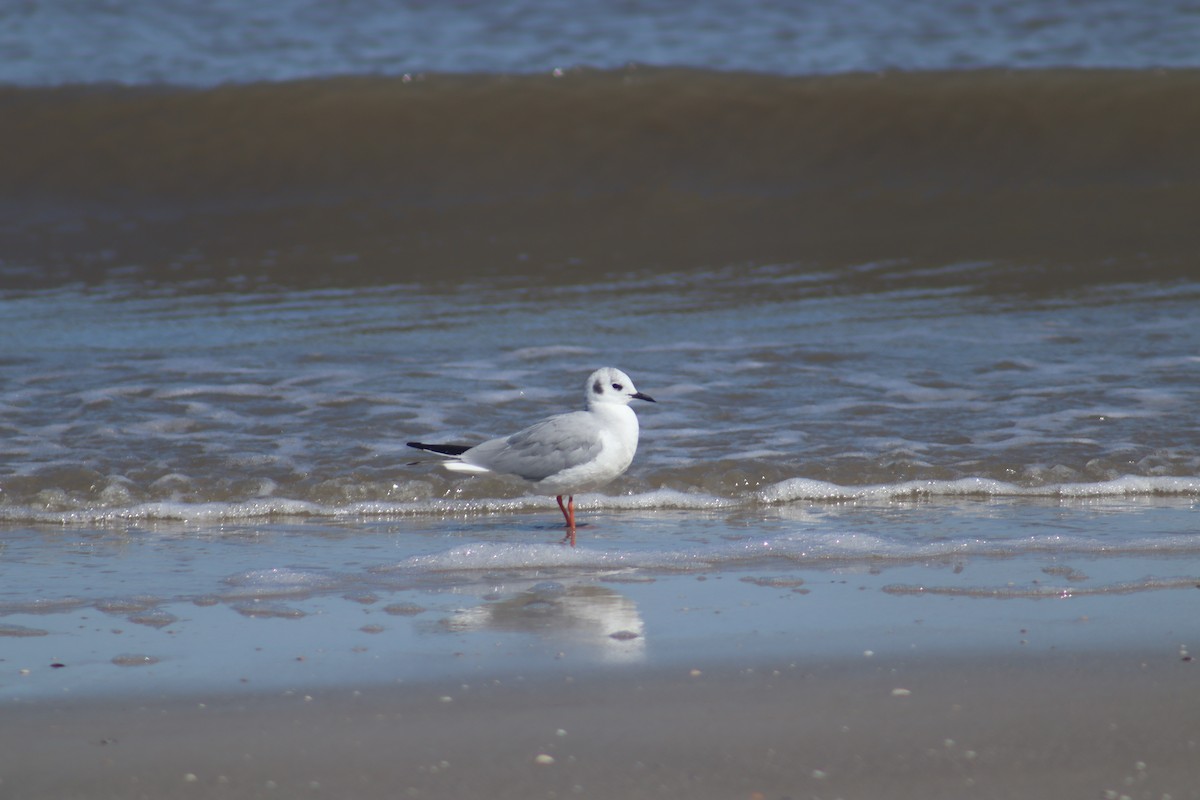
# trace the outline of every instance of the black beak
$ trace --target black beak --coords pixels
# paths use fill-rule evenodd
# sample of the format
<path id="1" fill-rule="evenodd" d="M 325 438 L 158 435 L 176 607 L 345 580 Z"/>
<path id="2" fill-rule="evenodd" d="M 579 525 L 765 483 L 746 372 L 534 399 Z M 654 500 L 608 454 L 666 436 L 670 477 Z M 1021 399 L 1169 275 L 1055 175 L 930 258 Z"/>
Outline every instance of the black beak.
<path id="1" fill-rule="evenodd" d="M 650 402 L 656 402 L 653 398 L 641 392 L 636 392 L 630 396 L 635 399 L 638 399 Z"/>

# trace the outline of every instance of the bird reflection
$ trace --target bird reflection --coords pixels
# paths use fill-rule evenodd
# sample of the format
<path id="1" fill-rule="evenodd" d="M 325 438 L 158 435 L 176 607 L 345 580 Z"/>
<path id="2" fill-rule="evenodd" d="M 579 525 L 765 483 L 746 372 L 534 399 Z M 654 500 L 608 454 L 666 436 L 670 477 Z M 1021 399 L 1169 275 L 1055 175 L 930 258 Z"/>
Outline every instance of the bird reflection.
<path id="1" fill-rule="evenodd" d="M 645 658 L 645 640 L 644 623 L 634 602 L 609 588 L 593 585 L 568 586 L 554 581 L 547 581 L 503 599 L 457 612 L 442 622 L 447 629 L 456 632 L 479 632 L 483 631 L 533 633 L 556 642 L 556 646 L 574 645 L 594 650 L 599 660 L 608 663 L 640 662 Z"/>

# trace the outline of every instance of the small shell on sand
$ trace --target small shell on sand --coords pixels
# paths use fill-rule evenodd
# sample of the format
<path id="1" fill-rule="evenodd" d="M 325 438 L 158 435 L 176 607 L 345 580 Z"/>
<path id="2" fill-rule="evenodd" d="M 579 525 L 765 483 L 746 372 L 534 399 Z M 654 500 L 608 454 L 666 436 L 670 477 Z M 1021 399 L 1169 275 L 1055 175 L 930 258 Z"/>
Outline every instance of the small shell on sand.
<path id="1" fill-rule="evenodd" d="M 159 658 L 150 655 L 137 653 L 129 653 L 125 654 L 120 654 L 112 658 L 111 661 L 114 665 L 126 667 L 143 666 L 147 666 L 159 663 Z"/>

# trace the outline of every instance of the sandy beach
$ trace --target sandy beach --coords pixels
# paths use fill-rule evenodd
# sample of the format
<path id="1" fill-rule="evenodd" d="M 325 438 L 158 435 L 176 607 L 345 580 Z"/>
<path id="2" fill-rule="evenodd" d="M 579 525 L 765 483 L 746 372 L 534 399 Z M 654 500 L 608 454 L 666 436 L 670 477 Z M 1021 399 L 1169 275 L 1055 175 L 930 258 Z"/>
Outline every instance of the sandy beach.
<path id="1" fill-rule="evenodd" d="M 1196 662 L 1174 655 L 1098 651 L 943 659 L 864 659 L 855 663 L 758 664 L 754 667 L 573 674 L 403 686 L 345 686 L 287 693 L 115 699 L 76 702 L 50 699 L 5 709 L 0 728 L 0 792 L 7 798 L 343 797 L 374 798 L 933 798 L 1200 798 L 1200 695 Z"/>
<path id="2" fill-rule="evenodd" d="M 1155 550 L 1120 555 L 1005 552 L 888 561 L 877 554 L 785 566 L 783 536 L 756 557 L 747 547 L 754 540 L 727 516 L 602 514 L 576 549 L 515 541 L 527 520 L 391 522 L 394 538 L 371 526 L 292 521 L 212 538 L 182 531 L 126 541 L 97 531 L 76 584 L 96 596 L 0 607 L 0 797 L 10 800 L 93 798 L 570 798 L 1143 798 L 1200 798 L 1200 668 L 1194 660 L 1198 581 L 1163 577 L 1192 569 L 1192 555 Z M 1156 506 L 1151 515 L 1033 506 L 995 516 L 997 532 L 1018 516 L 1126 530 L 1143 519 L 1169 532 L 1172 509 Z M 67 582 L 73 564 L 37 566 L 47 530 L 9 530 L 9 559 L 34 583 Z M 693 548 L 739 538 L 739 558 L 720 564 L 665 560 L 655 545 L 671 539 Z M 441 550 L 382 568 L 381 543 L 419 550 L 440 541 Z M 227 574 L 249 541 L 266 569 Z M 131 582 L 160 593 L 158 601 L 116 593 Z M 329 567 L 321 581 L 294 566 L 302 557 Z M 489 540 L 445 548 L 462 530 Z M 1181 526 L 1190 518 L 1183 503 L 1174 508 Z"/>

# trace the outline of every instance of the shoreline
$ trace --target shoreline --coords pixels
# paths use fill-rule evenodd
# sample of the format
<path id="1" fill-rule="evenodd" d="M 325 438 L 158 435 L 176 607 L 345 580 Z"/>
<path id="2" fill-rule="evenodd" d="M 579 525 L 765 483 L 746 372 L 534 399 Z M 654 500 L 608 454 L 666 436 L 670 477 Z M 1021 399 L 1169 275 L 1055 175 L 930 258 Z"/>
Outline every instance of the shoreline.
<path id="1" fill-rule="evenodd" d="M 270 525 L 212 535 L 96 532 L 73 557 L 62 558 L 62 536 L 37 533 L 9 539 L 0 649 L 0 798 L 28 799 L 221 797 L 472 798 L 844 798 L 1200 798 L 1200 675 L 1195 660 L 1198 602 L 1191 507 L 1171 504 L 1133 513 L 1024 503 L 1002 508 L 930 504 L 917 513 L 868 508 L 746 525 L 736 515 L 603 515 L 577 551 L 527 541 L 524 517 L 464 530 L 452 520 L 370 526 Z M 971 541 L 971 552 L 946 552 L 944 542 Z M 1085 529 L 1089 548 L 1070 548 Z"/>

